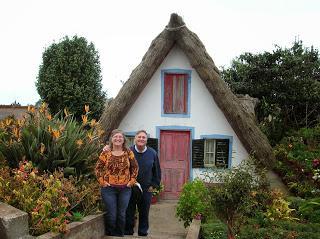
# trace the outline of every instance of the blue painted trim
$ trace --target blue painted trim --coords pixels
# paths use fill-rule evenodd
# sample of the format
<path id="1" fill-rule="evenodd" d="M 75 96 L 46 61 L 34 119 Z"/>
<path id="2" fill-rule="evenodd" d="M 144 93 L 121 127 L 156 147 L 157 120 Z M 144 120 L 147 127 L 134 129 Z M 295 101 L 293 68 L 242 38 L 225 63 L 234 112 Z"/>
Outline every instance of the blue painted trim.
<path id="1" fill-rule="evenodd" d="M 194 135 L 195 131 L 194 127 L 182 126 L 176 126 L 172 125 L 174 126 L 156 126 L 156 136 L 159 140 L 158 139 L 159 157 L 160 159 L 160 132 L 161 130 L 184 131 L 190 131 L 190 152 L 189 169 L 189 179 L 187 180 L 192 181 L 193 179 L 192 162 L 192 140 L 194 139 Z"/>
<path id="2" fill-rule="evenodd" d="M 191 76 L 192 70 L 180 69 L 165 69 L 161 70 L 161 117 L 165 117 L 182 118 L 190 118 L 191 94 Z M 187 105 L 187 113 L 185 114 L 172 114 L 164 113 L 164 77 L 165 73 L 180 74 L 187 74 L 188 76 L 187 80 L 188 86 Z"/>
<path id="3" fill-rule="evenodd" d="M 229 139 L 229 148 L 228 165 L 228 169 L 232 168 L 231 167 L 232 161 L 232 152 L 233 140 L 233 136 L 227 135 L 215 134 L 212 134 L 208 135 L 200 135 L 200 138 L 203 139 Z M 219 170 L 221 169 L 216 169 Z"/>

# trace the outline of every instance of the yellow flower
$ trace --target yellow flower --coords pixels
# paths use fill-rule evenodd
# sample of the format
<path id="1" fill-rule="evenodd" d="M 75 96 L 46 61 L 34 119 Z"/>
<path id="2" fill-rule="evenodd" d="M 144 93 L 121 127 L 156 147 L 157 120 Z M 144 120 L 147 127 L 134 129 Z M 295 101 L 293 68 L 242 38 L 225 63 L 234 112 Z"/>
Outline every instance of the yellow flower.
<path id="1" fill-rule="evenodd" d="M 47 104 L 44 102 L 43 102 L 40 107 L 39 111 L 42 113 L 44 113 L 47 109 Z"/>
<path id="2" fill-rule="evenodd" d="M 103 133 L 104 135 L 104 130 L 99 129 L 97 132 L 99 138 Z"/>
<path id="3" fill-rule="evenodd" d="M 91 132 L 89 132 L 88 131 L 87 136 L 91 142 L 93 140 L 93 136 Z"/>
<path id="4" fill-rule="evenodd" d="M 76 141 L 76 143 L 78 146 L 79 149 L 83 144 L 83 141 L 80 139 Z"/>
<path id="5" fill-rule="evenodd" d="M 42 156 L 45 150 L 45 146 L 42 142 L 41 144 L 40 149 L 40 153 Z"/>
<path id="6" fill-rule="evenodd" d="M 15 127 L 13 129 L 13 135 L 17 138 L 19 138 L 20 134 L 19 129 Z"/>
<path id="7" fill-rule="evenodd" d="M 24 125 L 25 120 L 21 119 L 18 119 L 17 122 L 18 126 L 20 127 Z"/>
<path id="8" fill-rule="evenodd" d="M 28 108 L 28 112 L 35 113 L 35 108 L 33 106 L 29 105 Z"/>
<path id="9" fill-rule="evenodd" d="M 5 120 L 6 127 L 7 126 L 11 125 L 12 121 L 12 119 L 8 118 Z"/>
<path id="10" fill-rule="evenodd" d="M 84 108 L 86 113 L 90 112 L 89 111 L 89 105 L 85 105 L 85 107 Z"/>
<path id="11" fill-rule="evenodd" d="M 67 109 L 68 108 L 64 108 L 64 113 L 66 118 L 68 116 L 69 114 L 69 113 Z"/>
<path id="12" fill-rule="evenodd" d="M 94 119 L 92 119 L 90 123 L 90 126 L 93 127 L 97 124 L 96 120 Z"/>
<path id="13" fill-rule="evenodd" d="M 88 120 L 88 117 L 85 115 L 81 115 L 83 123 L 84 124 L 86 124 Z"/>
<path id="14" fill-rule="evenodd" d="M 52 131 L 52 129 L 50 125 L 48 127 L 48 132 L 51 133 Z"/>

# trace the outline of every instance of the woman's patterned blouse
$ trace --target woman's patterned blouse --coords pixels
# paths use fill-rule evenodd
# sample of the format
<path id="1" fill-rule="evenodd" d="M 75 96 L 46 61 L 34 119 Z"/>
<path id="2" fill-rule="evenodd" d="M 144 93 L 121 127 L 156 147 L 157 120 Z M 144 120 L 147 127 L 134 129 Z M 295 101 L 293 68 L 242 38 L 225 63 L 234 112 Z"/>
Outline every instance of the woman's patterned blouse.
<path id="1" fill-rule="evenodd" d="M 111 151 L 106 152 L 102 152 L 100 156 L 96 165 L 95 170 L 96 176 L 100 185 L 103 186 L 107 183 L 113 186 L 125 186 L 129 183 L 131 187 L 136 181 L 138 173 L 138 165 L 136 160 L 134 157 L 134 153 L 130 150 L 126 150 L 122 155 L 118 156 L 112 155 Z"/>

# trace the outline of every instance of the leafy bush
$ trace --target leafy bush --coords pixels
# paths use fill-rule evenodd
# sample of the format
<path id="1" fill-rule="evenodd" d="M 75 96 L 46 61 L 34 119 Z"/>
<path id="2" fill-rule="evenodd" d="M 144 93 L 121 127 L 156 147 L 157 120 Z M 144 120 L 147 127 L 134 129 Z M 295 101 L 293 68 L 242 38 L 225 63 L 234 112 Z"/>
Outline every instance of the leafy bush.
<path id="1" fill-rule="evenodd" d="M 280 144 L 276 146 L 274 152 L 277 159 L 277 163 L 275 169 L 282 178 L 294 195 L 302 197 L 309 197 L 320 196 L 320 126 L 320 124 L 313 128 L 303 128 L 294 132 L 290 132 L 291 136 L 283 138 Z"/>
<path id="2" fill-rule="evenodd" d="M 101 204 L 100 199 L 99 187 L 95 180 L 89 180 L 79 181 L 72 177 L 68 179 L 64 178 L 62 171 L 56 171 L 51 174 L 47 173 L 39 174 L 37 168 L 33 167 L 32 162 L 22 162 L 18 169 L 11 170 L 8 166 L 0 169 L 0 200 L 28 213 L 29 217 L 30 234 L 37 235 L 50 231 L 57 232 L 66 232 L 66 226 L 69 221 L 75 219 L 76 212 L 80 211 L 83 216 L 98 211 Z"/>
<path id="3" fill-rule="evenodd" d="M 199 179 L 195 179 L 194 181 L 186 183 L 183 187 L 182 191 L 179 198 L 176 215 L 177 215 L 179 219 L 184 221 L 184 225 L 185 227 L 189 226 L 192 221 L 194 217 L 200 217 L 204 219 L 208 216 L 210 210 L 209 205 L 208 191 L 204 183 Z"/>
<path id="4" fill-rule="evenodd" d="M 37 112 L 33 107 L 29 107 L 28 116 L 22 120 L 17 120 L 9 118 L 0 122 L 0 152 L 7 161 L 10 167 L 17 167 L 21 160 L 26 160 L 34 162 L 40 170 L 48 170 L 52 172 L 59 167 L 63 168 L 65 175 L 74 175 L 87 174 L 91 173 L 98 156 L 100 150 L 102 146 L 100 142 L 100 136 L 103 132 L 99 127 L 95 120 L 88 121 L 89 107 L 85 107 L 86 114 L 82 115 L 83 120 L 82 124 L 77 123 L 69 113 L 65 109 L 65 118 L 59 115 L 51 116 L 47 108 L 46 104 L 43 104 Z"/>

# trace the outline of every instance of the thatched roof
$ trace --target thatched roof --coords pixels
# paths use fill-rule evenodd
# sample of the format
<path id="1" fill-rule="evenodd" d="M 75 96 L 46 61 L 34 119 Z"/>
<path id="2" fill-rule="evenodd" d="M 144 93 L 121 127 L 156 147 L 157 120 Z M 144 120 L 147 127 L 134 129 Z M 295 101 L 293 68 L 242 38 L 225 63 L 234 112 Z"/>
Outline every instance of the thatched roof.
<path id="1" fill-rule="evenodd" d="M 138 66 L 133 71 L 130 76 L 121 89 L 116 97 L 105 110 L 100 120 L 100 122 L 106 132 L 106 138 L 113 129 L 118 127 L 121 121 L 127 113 L 162 62 L 173 47 L 177 46 L 182 50 L 189 60 L 191 65 L 196 71 L 205 84 L 215 101 L 224 114 L 228 121 L 246 149 L 250 153 L 254 153 L 261 163 L 266 166 L 271 166 L 274 161 L 274 156 L 270 145 L 266 137 L 258 127 L 252 115 L 242 107 L 239 101 L 221 78 L 219 72 L 212 59 L 208 54 L 204 46 L 196 34 L 189 30 L 180 16 L 176 14 L 172 14 L 169 23 L 161 33 L 152 41 L 151 45 Z"/>

